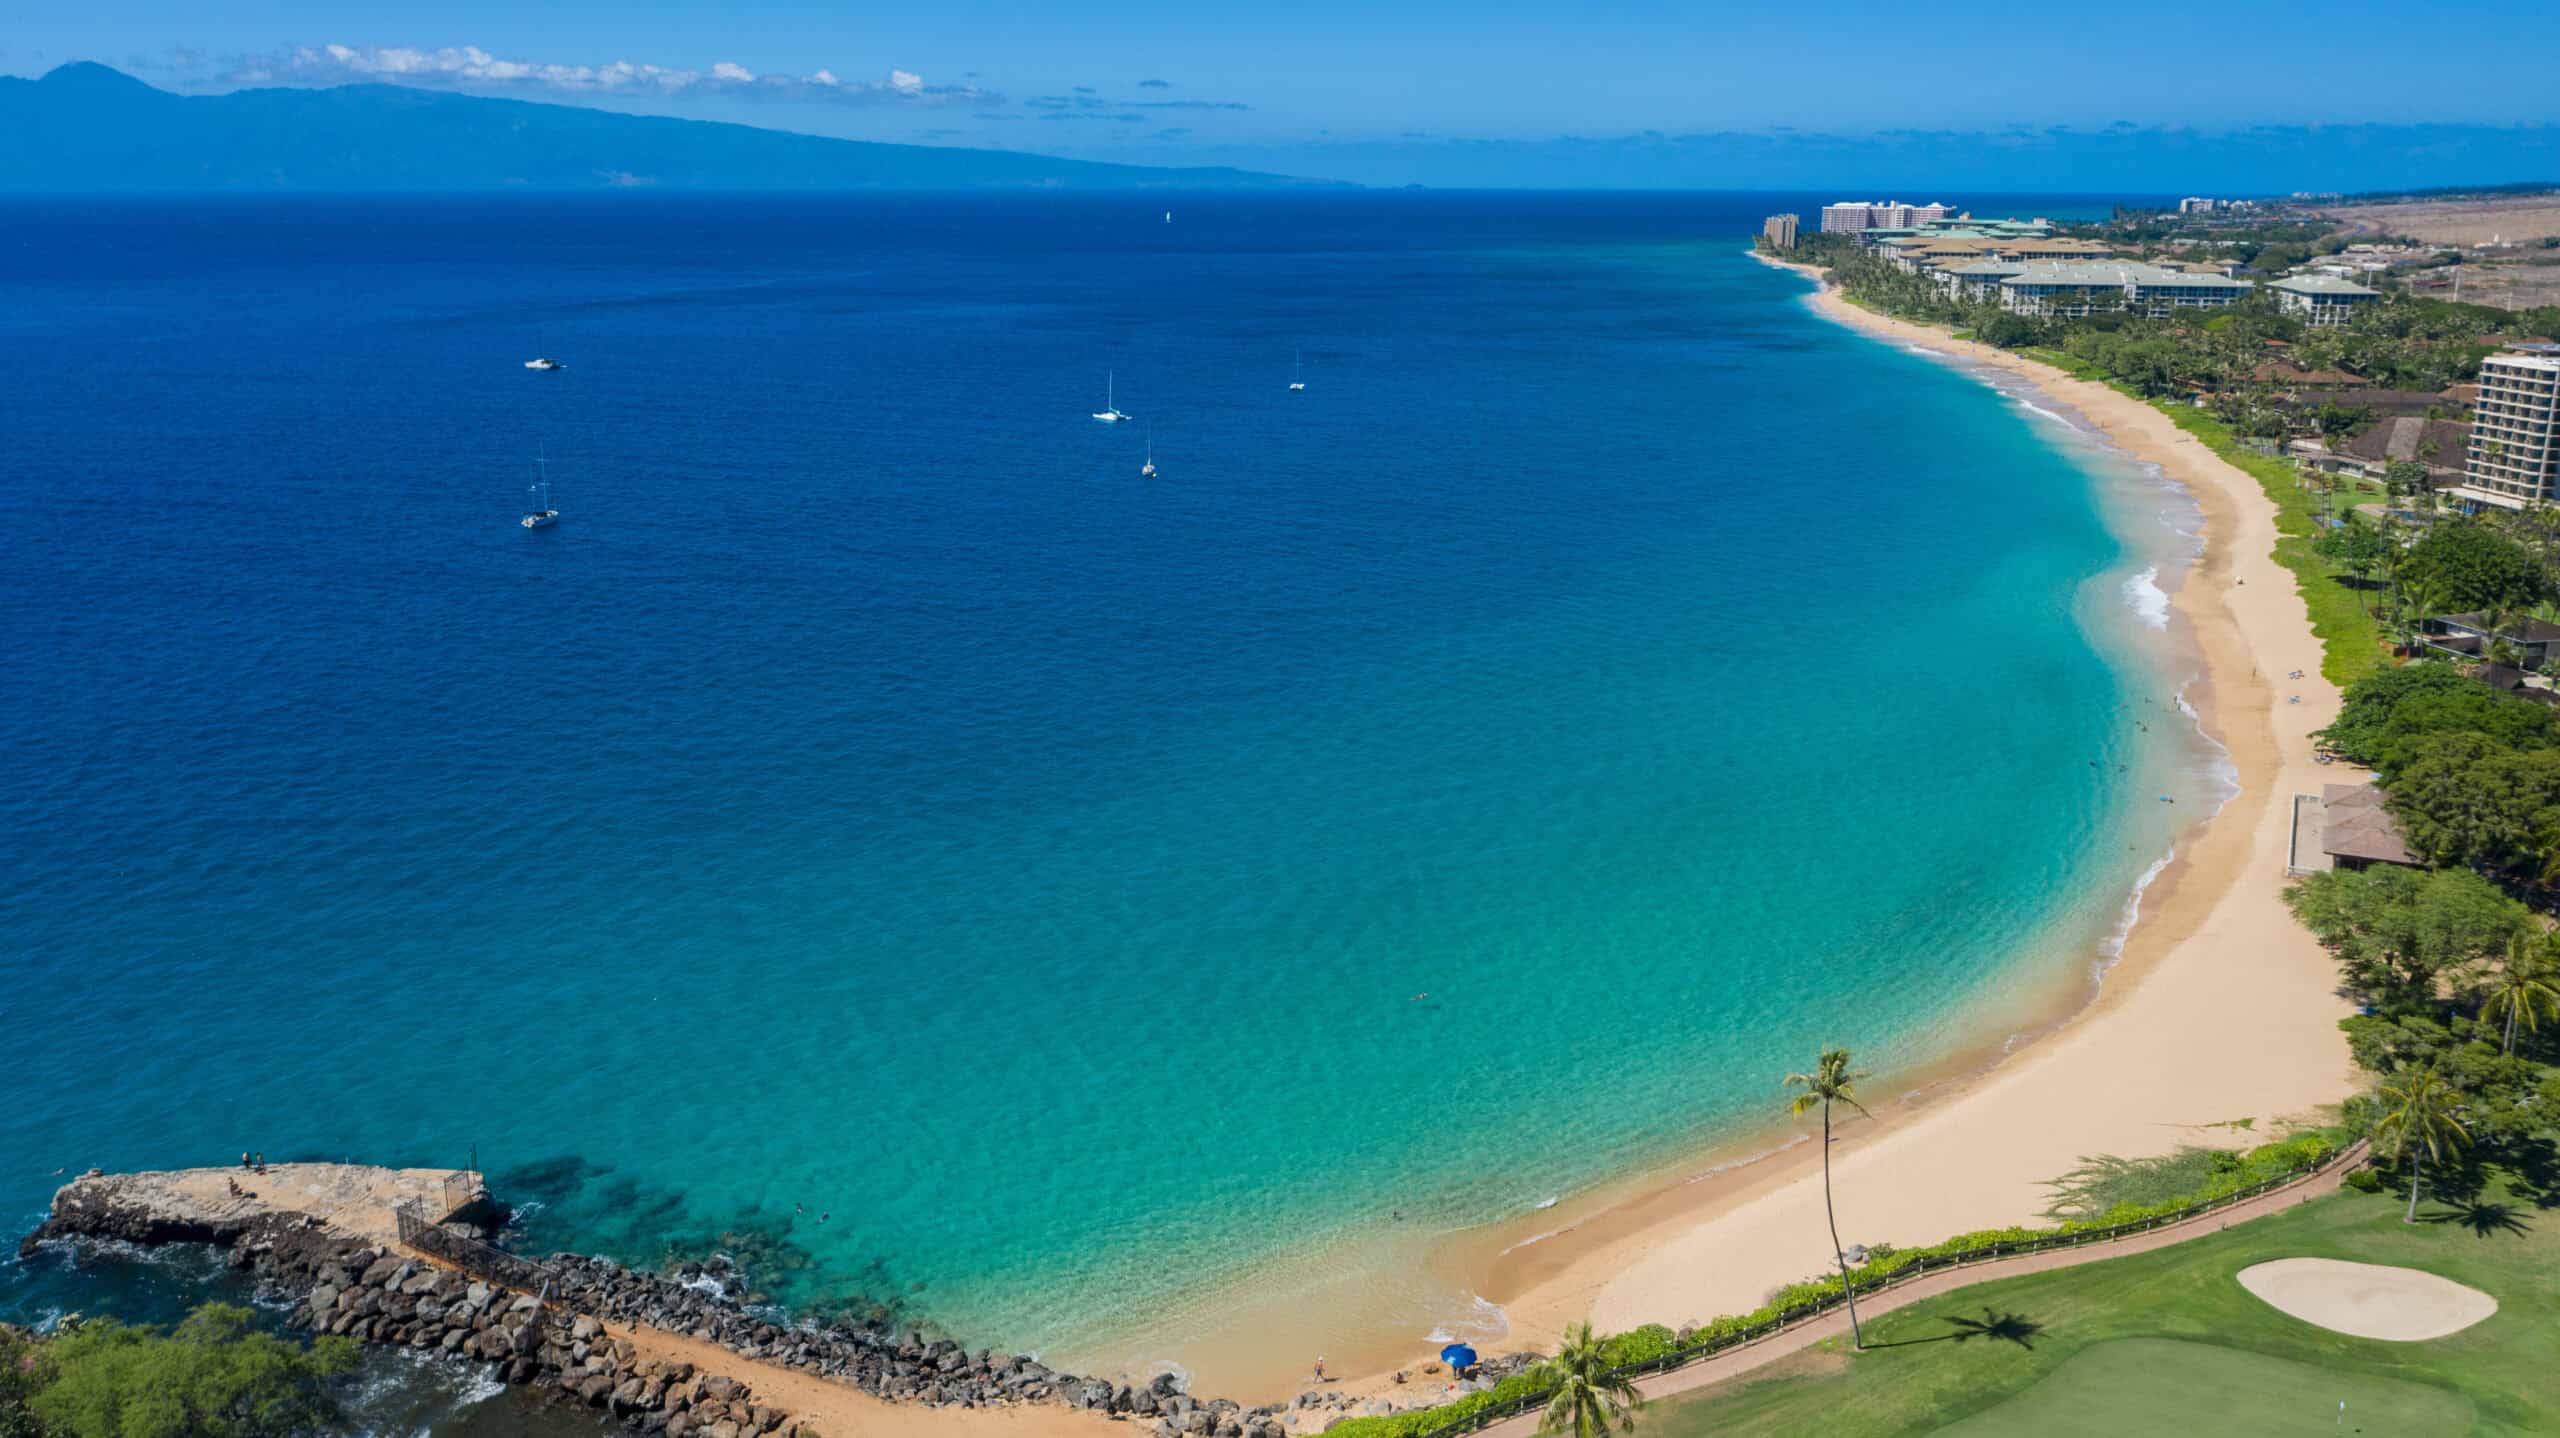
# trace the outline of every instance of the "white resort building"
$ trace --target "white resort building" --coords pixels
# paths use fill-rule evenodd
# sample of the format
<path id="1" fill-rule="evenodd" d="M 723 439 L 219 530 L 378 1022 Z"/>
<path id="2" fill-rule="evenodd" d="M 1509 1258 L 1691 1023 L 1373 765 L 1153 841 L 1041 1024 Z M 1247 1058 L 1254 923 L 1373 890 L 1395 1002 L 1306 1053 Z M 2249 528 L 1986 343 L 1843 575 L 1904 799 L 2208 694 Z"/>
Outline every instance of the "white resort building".
<path id="1" fill-rule="evenodd" d="M 2249 294 L 2252 284 L 2222 276 L 2173 270 L 2138 261 L 2029 263 L 1998 282 L 2000 305 L 2012 313 L 2050 317 L 2077 317 L 2102 312 L 2120 312 L 2162 319 L 2177 310 L 2222 308 Z"/>
<path id="2" fill-rule="evenodd" d="M 2560 494 L 2560 448 L 2555 448 L 2555 421 L 2560 421 L 2560 345 L 2528 345 L 2483 359 L 2464 479 L 2450 491 L 2459 498 L 2512 509 L 2551 501 Z"/>
<path id="3" fill-rule="evenodd" d="M 1821 210 L 1820 230 L 1827 233 L 1857 233 L 1872 229 L 1909 229 L 1945 218 L 1954 212 L 1942 203 L 1915 206 L 1899 201 L 1886 202 L 1843 202 L 1826 205 Z"/>
<path id="4" fill-rule="evenodd" d="M 1956 298 L 1968 303 L 1996 302 L 2000 297 L 2001 282 L 2027 268 L 2023 262 L 1998 259 L 1984 259 L 1934 271 L 1933 276 L 1944 290 Z"/>
<path id="5" fill-rule="evenodd" d="M 2329 327 L 2346 323 L 2356 307 L 2373 303 L 2380 297 L 2377 291 L 2331 274 L 2292 275 L 2271 284 L 2281 312 L 2295 316 L 2314 326 Z"/>

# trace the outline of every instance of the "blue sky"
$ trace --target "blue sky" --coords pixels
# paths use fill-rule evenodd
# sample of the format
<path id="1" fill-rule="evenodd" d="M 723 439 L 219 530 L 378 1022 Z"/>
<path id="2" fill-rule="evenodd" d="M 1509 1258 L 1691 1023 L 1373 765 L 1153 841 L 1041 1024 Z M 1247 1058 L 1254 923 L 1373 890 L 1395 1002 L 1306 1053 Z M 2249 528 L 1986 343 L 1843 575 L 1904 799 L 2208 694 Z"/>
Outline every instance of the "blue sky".
<path id="1" fill-rule="evenodd" d="M 14 0 L 19 15 L 0 14 L 0 70 L 29 76 L 69 59 L 101 59 L 171 88 L 217 91 L 248 83 L 323 84 L 372 79 L 764 125 L 851 138 L 991 146 L 1154 163 L 1228 162 L 1336 175 L 1355 163 L 1434 182 L 1435 160 L 1487 145 L 1534 148 L 1727 131 L 2175 127 L 2433 122 L 2506 125 L 2560 121 L 2550 62 L 2560 51 L 2560 5 L 2506 6 L 2493 25 L 2434 23 L 2404 1 L 2334 0 L 2318 5 L 2152 0 L 2117 11 L 1994 2 L 1961 7 L 1841 0 L 1825 5 L 1529 5 L 1507 0 L 1265 0 L 1098 0 L 1076 5 L 950 0 L 895 5 L 742 0 L 720 5 L 283 0 L 206 4 L 104 0 L 39 6 Z"/>

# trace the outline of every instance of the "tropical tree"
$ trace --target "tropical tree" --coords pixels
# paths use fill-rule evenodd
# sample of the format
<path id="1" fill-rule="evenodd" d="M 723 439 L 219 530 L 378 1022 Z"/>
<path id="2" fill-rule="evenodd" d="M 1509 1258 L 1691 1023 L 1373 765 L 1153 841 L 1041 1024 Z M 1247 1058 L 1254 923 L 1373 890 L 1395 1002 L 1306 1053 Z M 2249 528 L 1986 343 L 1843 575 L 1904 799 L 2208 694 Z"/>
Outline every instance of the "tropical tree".
<path id="1" fill-rule="evenodd" d="M 2463 1097 L 2431 1063 L 2426 1068 L 2402 1074 L 2383 1085 L 2384 1114 L 2374 1127 L 2375 1140 L 2393 1160 L 2409 1162 L 2412 1185 L 2404 1222 L 2414 1224 L 2424 1162 L 2431 1157 L 2442 1163 L 2468 1146 L 2471 1137 L 2456 1113 Z"/>
<path id="2" fill-rule="evenodd" d="M 1554 1391 L 1536 1431 L 1573 1438 L 1601 1438 L 1612 1431 L 1629 1434 L 1635 1427 L 1634 1411 L 1644 1402 L 1632 1382 L 1616 1373 L 1591 1322 L 1568 1326 L 1560 1350 L 1530 1374 L 1535 1387 Z"/>
<path id="3" fill-rule="evenodd" d="M 1823 1131 L 1823 1174 L 1826 1217 L 1836 1262 L 1842 1280 L 1853 1331 L 1853 1347 L 1863 1352 L 1863 1339 L 1845 1254 L 1839 1238 L 1831 1184 L 1832 1109 L 1836 1103 L 1867 1113 L 1856 1097 L 1855 1085 L 1868 1074 L 1850 1070 L 1851 1056 L 1846 1048 L 1825 1048 L 1819 1052 L 1816 1068 L 1810 1073 L 1789 1073 L 1781 1086 L 1795 1092 L 1788 1107 L 1791 1114 L 1799 1117 L 1816 1108 L 1821 1110 Z"/>
<path id="4" fill-rule="evenodd" d="M 2560 986 L 2553 983 L 2552 940 L 2548 934 L 2511 936 L 2499 964 L 2491 974 L 2479 1012 L 2484 1022 L 2503 1022 L 2503 1052 L 2512 1055 L 2520 1027 L 2527 1032 L 2536 1031 L 2539 1018 L 2560 1014 Z"/>
<path id="5" fill-rule="evenodd" d="M 2383 480 L 2387 495 L 2394 500 L 2410 499 L 2428 490 L 2431 486 L 2429 473 L 2423 464 L 2405 460 L 2394 460 L 2385 465 Z"/>
<path id="6" fill-rule="evenodd" d="M 356 1365 L 355 1342 L 343 1337 L 323 1337 L 307 1347 L 255 1329 L 249 1310 L 209 1303 L 170 1330 L 100 1319 L 82 1323 L 47 1341 L 34 1373 L 38 1386 L 28 1405 L 44 1431 L 59 1438 L 296 1438 L 343 1430 L 335 1382 Z"/>

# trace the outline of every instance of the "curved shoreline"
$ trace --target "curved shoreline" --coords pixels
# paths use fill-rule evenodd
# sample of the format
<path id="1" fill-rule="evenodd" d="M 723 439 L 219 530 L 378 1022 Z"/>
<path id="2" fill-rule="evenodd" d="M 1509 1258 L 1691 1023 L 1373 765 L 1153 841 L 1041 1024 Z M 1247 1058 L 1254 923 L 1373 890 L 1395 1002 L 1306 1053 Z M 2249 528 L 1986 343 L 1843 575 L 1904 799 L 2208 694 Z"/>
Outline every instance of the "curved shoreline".
<path id="1" fill-rule="evenodd" d="M 1966 371 L 1999 370 L 2074 408 L 2108 443 L 2187 489 L 2204 515 L 2204 551 L 2170 603 L 2201 651 L 2205 672 L 2187 693 L 2204 731 L 2226 750 L 2241 791 L 2198 829 L 2143 897 L 2143 911 L 2098 997 L 2051 1032 L 1978 1075 L 1845 1134 L 1834 1173 L 1845 1237 L 1854 1242 L 1927 1243 L 1961 1231 L 2033 1220 L 2046 1201 L 2041 1185 L 2088 1153 L 2159 1153 L 2181 1142 L 2234 1144 L 2249 1136 L 2223 1125 L 2246 1119 L 2261 1125 L 2344 1099 L 2352 1091 L 2331 962 L 2281 904 L 2291 794 L 2344 776 L 2313 764 L 2308 733 L 2335 717 L 2339 692 L 2319 676 L 2321 651 L 2292 576 L 2275 562 L 2273 509 L 2252 477 L 2224 463 L 2154 407 L 2059 370 L 1928 327 L 1872 315 L 1824 288 L 1806 298 L 1820 316 Z M 1827 1261 L 1814 1154 L 1793 1151 L 1756 1165 L 1747 1182 L 1629 1224 L 1594 1218 L 1592 1240 L 1496 1287 L 1521 1341 L 1540 1341 L 1587 1314 L 1605 1330 L 1654 1321 L 1676 1324 L 1755 1306 L 1769 1289 L 1820 1270 Z"/>
<path id="2" fill-rule="evenodd" d="M 2177 485 L 2195 505 L 2201 545 L 2169 594 L 2169 625 L 2199 668 L 2177 698 L 2237 789 L 2209 816 L 2181 831 L 2172 854 L 2125 901 L 2134 918 L 2086 984 L 2058 984 L 2007 1042 L 1986 1031 L 1920 1073 L 1902 1074 L 1875 1122 L 1848 1125 L 1834 1169 L 1846 1241 L 1922 1245 L 1970 1230 L 2041 1221 L 2045 1183 L 2089 1153 L 2158 1154 L 2183 1143 L 2236 1148 L 2263 1140 L 2274 1123 L 2335 1103 L 2353 1092 L 2332 963 L 2282 905 L 2291 794 L 2350 776 L 2312 763 L 2308 733 L 2335 716 L 2338 692 L 2319 677 L 2322 654 L 2292 575 L 2274 562 L 2274 510 L 2254 478 L 2226 464 L 2150 405 L 2031 360 L 1858 309 L 1825 289 L 1805 297 L 1816 314 L 2013 393 L 2019 404 L 2068 408 L 2071 427 Z M 1816 1150 L 1778 1121 L 1573 1197 L 1556 1207 L 1436 1238 L 1424 1261 L 1435 1276 L 1502 1309 L 1510 1331 L 1481 1349 L 1551 1348 L 1565 1325 L 1590 1316 L 1604 1332 L 1656 1321 L 1673 1326 L 1759 1306 L 1769 1291 L 1827 1266 Z M 1427 1361 L 1427 1344 L 1362 1342 L 1338 1331 L 1315 1348 L 1358 1377 L 1333 1391 L 1409 1405 L 1443 1400 L 1435 1384 L 1394 1385 L 1390 1370 Z M 1279 1393 L 1273 1361 L 1303 1363 L 1294 1333 L 1287 1354 L 1193 1351 L 1185 1357 L 1224 1391 Z"/>

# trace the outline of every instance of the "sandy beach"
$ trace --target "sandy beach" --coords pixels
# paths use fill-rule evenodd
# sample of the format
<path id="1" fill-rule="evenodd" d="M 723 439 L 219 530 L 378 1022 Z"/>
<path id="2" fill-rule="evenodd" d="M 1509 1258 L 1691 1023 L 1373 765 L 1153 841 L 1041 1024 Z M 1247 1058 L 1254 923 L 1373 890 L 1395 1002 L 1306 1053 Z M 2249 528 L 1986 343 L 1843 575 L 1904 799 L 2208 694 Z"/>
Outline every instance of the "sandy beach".
<path id="1" fill-rule="evenodd" d="M 2241 792 L 2189 837 L 2144 897 L 2139 920 L 2094 1001 L 1992 1066 L 1917 1087 L 1915 1095 L 1848 1122 L 1834 1151 L 1834 1182 L 1845 1241 L 1922 1245 L 1968 1230 L 2042 1221 L 2046 1182 L 2088 1154 L 2151 1155 L 2185 1144 L 2244 1147 L 2353 1093 L 2353 1071 L 2335 1021 L 2347 1015 L 2328 957 L 2283 907 L 2291 797 L 2352 776 L 2314 761 L 2309 733 L 2334 718 L 2340 694 L 2320 676 L 2321 652 L 2293 577 L 2274 560 L 2275 510 L 2252 477 L 2226 464 L 2149 405 L 2025 358 L 1861 310 L 1827 290 L 1806 298 L 1817 314 L 1883 340 L 1920 346 L 1954 364 L 1997 370 L 2069 407 L 2127 454 L 2158 467 L 2193 495 L 2204 517 L 2203 554 L 2174 597 L 2175 621 L 2201 657 L 2204 675 L 2185 692 L 2206 731 L 2227 749 Z M 1757 1307 L 1775 1287 L 1819 1273 L 1828 1261 L 1816 1148 L 1799 1143 L 1751 1163 L 1693 1166 L 1548 1217 L 1551 1234 L 1496 1232 L 1478 1252 L 1482 1292 L 1507 1310 L 1512 1332 L 1497 1348 L 1550 1347 L 1564 1325 L 1588 1317 L 1605 1332 L 1657 1321 L 1672 1326 Z M 1406 1395 L 1380 1375 L 1347 1384 L 1353 1392 Z"/>
<path id="2" fill-rule="evenodd" d="M 1833 1156 L 1842 1235 L 1851 1243 L 1925 1244 L 1967 1230 L 2034 1221 L 2048 1199 L 2041 1185 L 2087 1154 L 2150 1155 L 2186 1143 L 2241 1146 L 2261 1141 L 2280 1120 L 2338 1102 L 2352 1093 L 2351 1066 L 2335 1022 L 2351 1010 L 2336 994 L 2333 964 L 2283 906 L 2291 796 L 2349 776 L 2314 761 L 2309 733 L 2334 718 L 2340 694 L 2319 676 L 2321 654 L 2292 575 L 2274 560 L 2275 512 L 2252 477 L 2226 464 L 2150 405 L 2028 359 L 1859 309 L 1826 289 L 1806 302 L 1826 319 L 2015 377 L 2067 404 L 2115 445 L 2188 488 L 2205 515 L 2204 555 L 2175 596 L 2175 611 L 2203 657 L 2205 676 L 2186 693 L 2207 731 L 2228 749 L 2242 792 L 2190 838 L 2144 899 L 2141 916 L 2096 1000 L 2057 1029 L 1980 1075 L 1849 1125 Z M 1692 1206 L 1658 1192 L 1514 1254 L 1492 1274 L 1492 1296 L 1510 1311 L 1514 1342 L 1545 1343 L 1566 1323 L 1590 1316 L 1605 1332 L 1649 1322 L 1676 1324 L 1756 1307 L 1773 1288 L 1822 1270 L 1827 1260 L 1816 1153 L 1803 1146 L 1749 1167 Z"/>

